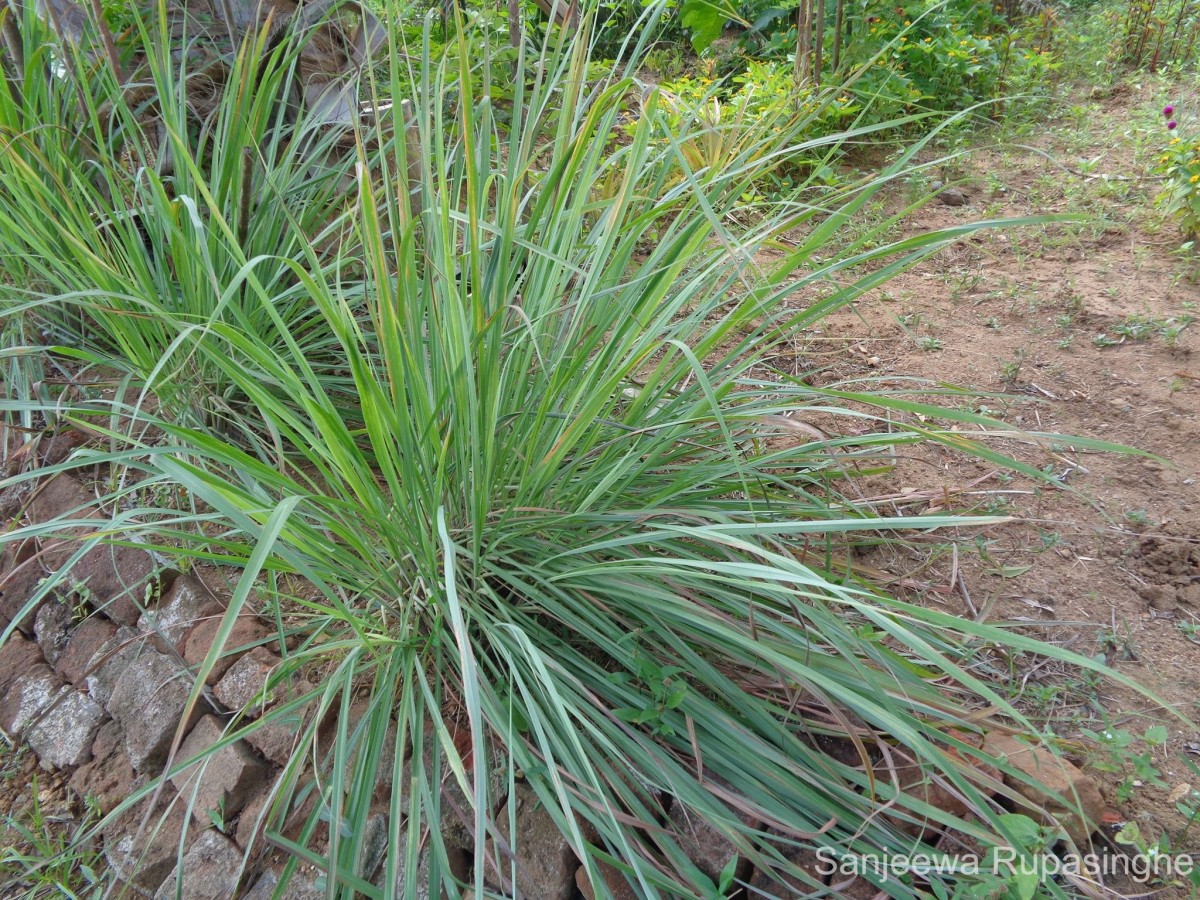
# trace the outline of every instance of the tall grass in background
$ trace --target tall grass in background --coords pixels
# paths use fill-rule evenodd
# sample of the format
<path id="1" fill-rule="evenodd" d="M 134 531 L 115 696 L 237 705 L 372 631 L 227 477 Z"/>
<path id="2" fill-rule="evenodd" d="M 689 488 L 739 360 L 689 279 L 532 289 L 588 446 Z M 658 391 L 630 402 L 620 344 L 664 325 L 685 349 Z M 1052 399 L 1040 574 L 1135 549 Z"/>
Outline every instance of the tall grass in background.
<path id="1" fill-rule="evenodd" d="M 169 38 L 165 6 L 138 17 L 131 46 L 144 61 L 131 80 L 119 83 L 107 59 L 88 43 L 61 46 L 26 4 L 23 67 L 0 98 L 4 180 L 0 190 L 0 225 L 5 233 L 5 274 L 9 280 L 8 319 L 33 312 L 49 338 L 86 366 L 121 359 L 120 370 L 153 389 L 174 419 L 235 428 L 245 415 L 244 401 L 191 346 L 211 322 L 226 321 L 270 344 L 283 339 L 274 322 L 286 323 L 294 347 L 318 366 L 328 364 L 329 340 L 291 268 L 318 248 L 316 268 L 330 264 L 345 234 L 345 182 L 352 178 L 353 159 L 334 149 L 346 131 L 323 129 L 288 101 L 299 88 L 297 40 L 268 45 L 264 33 L 219 61 L 226 69 L 224 90 L 209 70 L 193 71 L 178 58 L 179 41 Z M 254 288 L 271 293 L 270 307 L 246 295 Z M 202 35 L 187 33 L 185 40 L 200 45 Z M 183 58 L 200 69 L 195 52 Z M 253 285 L 244 275 L 252 267 Z"/>
<path id="2" fill-rule="evenodd" d="M 263 61 L 243 47 L 209 131 L 196 132 L 165 51 L 153 71 L 174 161 L 170 174 L 125 164 L 126 140 L 99 115 L 114 82 L 26 78 L 24 93 L 0 95 L 0 239 L 4 327 L 29 343 L 5 351 L 11 373 L 4 410 L 30 421 L 48 411 L 107 437 L 107 449 L 79 451 L 63 468 L 108 463 L 121 475 L 112 531 L 153 543 L 180 568 L 206 561 L 243 569 L 220 641 L 238 613 L 253 607 L 287 636 L 279 685 L 295 672 L 321 673 L 320 685 L 260 720 L 234 722 L 230 739 L 315 706 L 266 816 L 266 843 L 326 871 L 330 896 L 418 896 L 417 868 L 457 897 L 460 876 L 482 897 L 489 866 L 514 877 L 511 848 L 526 837 L 495 817 L 519 780 L 529 784 L 604 892 L 599 863 L 614 864 L 643 897 L 712 897 L 723 891 L 660 825 L 672 802 L 729 837 L 741 858 L 809 882 L 793 851 L 821 846 L 862 853 L 911 848 L 903 823 L 931 819 L 987 845 L 1012 842 L 969 735 L 1000 719 L 1029 726 L 989 682 L 988 645 L 1028 649 L 1096 670 L 1097 664 L 1005 630 L 897 601 L 855 571 L 849 551 L 857 537 L 983 522 L 947 516 L 886 518 L 854 499 L 855 474 L 881 471 L 899 446 L 927 441 L 1002 461 L 981 439 L 1016 436 L 1001 424 L 865 384 L 852 391 L 820 390 L 767 364 L 778 343 L 980 225 L 955 228 L 877 247 L 879 229 L 845 236 L 845 226 L 884 184 L 911 169 L 919 144 L 876 177 L 837 193 L 801 195 L 736 226 L 739 200 L 756 178 L 795 152 L 819 153 L 800 119 L 744 128 L 712 169 L 684 150 L 712 124 L 680 121 L 633 78 L 640 44 L 623 70 L 589 80 L 589 34 L 531 36 L 511 69 L 469 52 L 470 27 L 460 19 L 449 53 L 406 44 L 398 27 L 366 92 L 385 112 L 343 161 L 316 166 L 278 102 L 294 73 L 287 44 Z M 965 822 L 900 789 L 888 765 L 910 754 L 979 815 Z M 52 398 L 30 388 L 38 362 L 70 372 L 75 385 Z M 368 823 L 382 812 L 388 831 L 381 876 L 366 870 Z M 26 66 L 47 67 L 43 43 L 28 41 Z M 185 509 L 161 510 L 146 499 L 183 494 Z M 136 133 L 137 117 L 118 100 L 115 121 Z M 455 842 L 473 847 L 469 868 L 455 867 Z M 919 888 L 890 879 L 879 887 L 902 898 Z M 841 740 L 868 766 L 829 751 Z M 980 425 L 978 440 L 949 426 Z M 769 264 L 756 252 L 787 248 Z"/>

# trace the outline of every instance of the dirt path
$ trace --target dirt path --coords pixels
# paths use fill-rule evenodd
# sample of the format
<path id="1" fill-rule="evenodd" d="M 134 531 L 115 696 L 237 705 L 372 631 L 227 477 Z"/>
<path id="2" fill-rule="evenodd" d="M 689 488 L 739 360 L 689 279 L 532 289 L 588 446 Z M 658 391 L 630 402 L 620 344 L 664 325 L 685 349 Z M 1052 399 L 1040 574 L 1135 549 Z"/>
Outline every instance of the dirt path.
<path id="1" fill-rule="evenodd" d="M 1030 623 L 1036 633 L 1090 656 L 1100 654 L 1196 721 L 1200 689 L 1200 355 L 1200 256 L 1178 252 L 1181 237 L 1152 207 L 1157 182 L 1143 176 L 1166 140 L 1158 110 L 1175 97 L 1196 96 L 1195 86 L 1127 85 L 1106 99 L 1082 101 L 1056 128 L 1016 138 L 1048 154 L 1015 147 L 977 151 L 949 176 L 971 196 L 967 206 L 927 205 L 905 225 L 910 233 L 987 218 L 1068 213 L 1084 215 L 1083 222 L 985 232 L 944 252 L 822 324 L 796 358 L 796 373 L 820 370 L 814 382 L 875 378 L 897 389 L 914 376 L 1000 396 L 964 399 L 964 405 L 995 414 L 1024 429 L 1093 437 L 1141 448 L 1162 459 L 1001 444 L 999 448 L 1052 473 L 1077 493 L 1046 489 L 929 448 L 902 462 L 887 483 L 901 494 L 894 507 L 913 514 L 937 505 L 1019 515 L 1024 521 L 965 536 L 956 548 L 890 548 L 873 554 L 872 564 L 929 584 L 919 597 L 955 613 Z M 1136 822 L 1148 846 L 1165 837 L 1174 852 L 1200 850 L 1200 822 L 1185 813 L 1200 806 L 1199 735 L 1132 694 L 1098 685 L 1040 659 L 1012 658 L 1013 694 L 1034 720 L 1068 739 L 1100 734 L 1101 746 L 1081 752 L 1123 820 Z M 1166 743 L 1140 740 L 1157 721 L 1168 726 Z M 902 188 L 883 204 L 891 211 L 907 201 Z M 1191 896 L 1185 889 L 1161 885 L 1169 896 Z"/>

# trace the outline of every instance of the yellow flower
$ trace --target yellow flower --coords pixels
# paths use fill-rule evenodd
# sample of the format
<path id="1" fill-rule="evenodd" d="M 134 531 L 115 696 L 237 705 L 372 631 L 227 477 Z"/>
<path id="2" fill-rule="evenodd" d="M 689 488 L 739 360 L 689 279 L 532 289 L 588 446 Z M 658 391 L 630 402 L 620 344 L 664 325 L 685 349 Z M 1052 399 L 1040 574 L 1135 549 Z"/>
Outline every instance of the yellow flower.
<path id="1" fill-rule="evenodd" d="M 965 46 L 969 43 L 966 39 L 960 41 L 960 46 Z"/>
<path id="2" fill-rule="evenodd" d="M 1197 174 L 1190 177 L 1189 181 L 1194 184 L 1200 181 L 1200 174 Z"/>
<path id="3" fill-rule="evenodd" d="M 933 39 L 930 37 L 925 37 L 924 40 L 924 42 L 928 43 L 929 42 Z"/>

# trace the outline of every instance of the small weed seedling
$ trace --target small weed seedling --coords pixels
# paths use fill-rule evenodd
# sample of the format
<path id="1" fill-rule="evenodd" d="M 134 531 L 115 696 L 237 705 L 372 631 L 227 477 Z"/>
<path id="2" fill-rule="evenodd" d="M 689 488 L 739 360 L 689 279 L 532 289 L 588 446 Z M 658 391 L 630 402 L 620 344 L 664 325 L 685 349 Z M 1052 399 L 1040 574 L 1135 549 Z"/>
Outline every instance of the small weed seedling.
<path id="1" fill-rule="evenodd" d="M 1164 834 L 1158 840 L 1151 842 L 1143 835 L 1137 822 L 1131 821 L 1126 823 L 1114 837 L 1116 843 L 1130 848 L 1137 853 L 1144 869 L 1148 873 L 1147 886 L 1159 887 L 1182 886 L 1183 882 L 1177 877 L 1171 877 L 1160 873 L 1156 862 L 1171 857 L 1174 852 L 1169 838 Z M 1200 872 L 1190 869 L 1185 877 L 1193 892 L 1190 896 L 1195 896 L 1194 890 L 1200 886 Z"/>
<path id="2" fill-rule="evenodd" d="M 1191 784 L 1184 784 L 1182 792 L 1177 788 L 1167 800 L 1174 802 L 1176 810 L 1185 817 L 1186 823 L 1176 839 L 1178 844 L 1183 844 L 1190 830 L 1200 817 L 1200 789 L 1193 788 Z M 1181 762 L 1196 776 L 1200 779 L 1200 768 L 1190 759 L 1184 757 Z"/>
<path id="3" fill-rule="evenodd" d="M 1125 518 L 1133 525 L 1144 528 L 1148 525 L 1149 521 L 1148 513 L 1144 510 L 1140 509 L 1133 509 L 1125 511 Z"/>
<path id="4" fill-rule="evenodd" d="M 687 696 L 688 686 L 683 676 L 684 669 L 672 666 L 661 666 L 648 656 L 639 655 L 637 666 L 636 681 L 626 673 L 615 673 L 609 676 L 610 680 L 628 684 L 638 684 L 648 690 L 649 695 L 642 694 L 643 702 L 636 706 L 614 709 L 614 715 L 626 722 L 648 726 L 656 735 L 669 736 L 675 733 L 674 727 L 665 720 L 666 714 L 679 706 Z"/>
<path id="5" fill-rule="evenodd" d="M 1111 337 L 1106 333 L 1102 333 L 1093 338 L 1093 343 L 1098 347 L 1104 348 L 1118 345 L 1126 340 L 1143 341 L 1158 335 L 1170 347 L 1174 347 L 1180 335 L 1194 320 L 1192 316 L 1171 317 L 1163 319 L 1157 319 L 1145 314 L 1133 314 L 1114 326 L 1112 330 L 1117 337 Z"/>
<path id="6" fill-rule="evenodd" d="M 1127 626 L 1123 624 L 1121 633 L 1114 629 L 1108 629 L 1101 632 L 1098 641 L 1100 654 L 1110 665 L 1117 660 L 1136 661 L 1139 657 Z"/>
<path id="7" fill-rule="evenodd" d="M 1200 644 L 1200 625 L 1194 622 L 1187 622 L 1181 621 L 1177 623 L 1176 627 L 1185 638 L 1193 643 Z"/>
<path id="8" fill-rule="evenodd" d="M 1127 730 L 1118 728 L 1107 728 L 1099 732 L 1083 730 L 1083 735 L 1097 745 L 1100 753 L 1091 763 L 1097 770 L 1125 776 L 1117 788 L 1116 797 L 1118 803 L 1126 803 L 1137 789 L 1148 786 L 1164 789 L 1169 786 L 1162 778 L 1162 773 L 1153 760 L 1154 749 L 1163 747 L 1168 737 L 1168 731 L 1165 725 L 1156 725 L 1147 729 L 1139 739 L 1146 749 L 1140 753 L 1137 748 L 1138 737 Z"/>
<path id="9" fill-rule="evenodd" d="M 1025 355 L 1024 350 L 1018 350 L 1012 360 L 1005 361 L 1001 364 L 1000 371 L 1001 381 L 1006 387 L 1011 388 L 1016 384 L 1020 374 L 1024 360 Z"/>

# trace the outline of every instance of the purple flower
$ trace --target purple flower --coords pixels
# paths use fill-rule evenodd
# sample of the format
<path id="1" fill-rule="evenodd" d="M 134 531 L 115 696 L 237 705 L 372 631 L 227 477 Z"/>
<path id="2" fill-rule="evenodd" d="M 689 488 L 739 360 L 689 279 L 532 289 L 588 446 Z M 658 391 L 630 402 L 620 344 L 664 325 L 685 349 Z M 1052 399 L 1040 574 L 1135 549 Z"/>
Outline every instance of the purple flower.
<path id="1" fill-rule="evenodd" d="M 1174 112 L 1174 108 L 1172 105 L 1168 105 L 1163 108 L 1162 113 L 1165 117 L 1169 118 Z"/>
<path id="2" fill-rule="evenodd" d="M 1177 122 L 1173 120 L 1168 121 L 1166 126 L 1168 130 L 1174 130 L 1177 126 Z"/>

